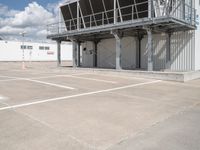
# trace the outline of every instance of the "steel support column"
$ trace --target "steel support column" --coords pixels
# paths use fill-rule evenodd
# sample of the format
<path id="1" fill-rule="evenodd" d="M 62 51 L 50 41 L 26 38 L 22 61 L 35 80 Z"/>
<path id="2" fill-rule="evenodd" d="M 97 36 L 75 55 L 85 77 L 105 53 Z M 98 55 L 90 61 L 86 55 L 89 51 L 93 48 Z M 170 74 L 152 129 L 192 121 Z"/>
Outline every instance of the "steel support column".
<path id="1" fill-rule="evenodd" d="M 148 0 L 148 18 L 151 19 L 152 17 L 153 8 L 152 4 L 152 0 Z"/>
<path id="2" fill-rule="evenodd" d="M 171 33 L 167 33 L 166 38 L 166 69 L 170 69 L 171 67 Z"/>
<path id="3" fill-rule="evenodd" d="M 55 41 L 57 42 L 57 66 L 60 67 L 61 65 L 61 41 L 59 40 Z"/>
<path id="4" fill-rule="evenodd" d="M 81 42 L 77 42 L 77 66 L 80 67 L 81 65 L 80 54 Z"/>
<path id="5" fill-rule="evenodd" d="M 77 1 L 77 30 L 81 29 L 80 28 L 80 8 L 79 1 Z"/>
<path id="6" fill-rule="evenodd" d="M 98 46 L 99 41 L 94 41 L 94 67 L 98 67 L 98 62 L 97 64 L 98 59 L 97 61 L 98 57 L 97 59 L 98 54 L 97 56 L 98 50 L 97 52 Z"/>
<path id="7" fill-rule="evenodd" d="M 121 70 L 122 69 L 121 64 L 121 51 L 122 47 L 121 38 L 122 36 L 117 32 L 113 32 L 112 30 L 112 33 L 116 40 L 116 68 L 117 70 Z"/>
<path id="8" fill-rule="evenodd" d="M 76 68 L 77 66 L 77 45 L 78 45 L 76 41 L 74 40 L 72 41 L 73 45 L 73 67 Z"/>
<path id="9" fill-rule="evenodd" d="M 118 15 L 117 6 L 117 0 L 114 0 L 114 24 L 116 24 L 118 19 Z"/>
<path id="10" fill-rule="evenodd" d="M 149 71 L 153 71 L 153 42 L 152 31 L 149 27 L 147 30 L 148 40 L 147 45 L 148 59 L 147 70 Z"/>
<path id="11" fill-rule="evenodd" d="M 136 44 L 137 42 L 136 56 L 136 68 L 141 68 L 141 42 L 143 38 L 143 35 L 142 35 L 139 33 L 138 32 L 137 40 Z"/>

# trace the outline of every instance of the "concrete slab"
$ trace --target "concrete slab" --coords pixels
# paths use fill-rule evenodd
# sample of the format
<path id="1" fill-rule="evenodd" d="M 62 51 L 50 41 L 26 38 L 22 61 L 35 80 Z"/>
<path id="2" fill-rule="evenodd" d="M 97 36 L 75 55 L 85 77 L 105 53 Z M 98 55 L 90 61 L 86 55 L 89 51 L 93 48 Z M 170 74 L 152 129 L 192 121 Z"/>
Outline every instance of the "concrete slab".
<path id="1" fill-rule="evenodd" d="M 39 120 L 48 124 L 64 133 L 69 134 L 94 147 L 105 149 L 109 147 L 113 144 L 120 142 L 122 139 L 132 135 L 143 129 L 155 124 L 159 121 L 169 117 L 171 115 L 180 109 L 179 107 L 175 107 L 171 105 L 164 104 L 161 102 L 155 102 L 134 98 L 136 99 L 122 97 L 122 96 L 110 94 L 98 94 L 94 96 L 88 96 L 77 99 L 78 98 L 49 103 L 44 104 L 37 106 L 32 106 L 25 108 L 17 109 L 17 111 L 28 114 Z"/>
<path id="2" fill-rule="evenodd" d="M 75 90 L 65 89 L 47 85 L 43 84 L 40 84 L 28 81 L 13 81 L 11 82 L 0 82 L 0 94 L 1 94 L 8 98 L 7 103 L 7 104 L 11 105 L 24 103 L 27 102 L 31 102 L 33 101 L 45 99 L 57 97 L 64 96 L 77 93 L 77 91 Z"/>
<path id="3" fill-rule="evenodd" d="M 0 112 L 0 134 L 1 132 L 0 141 L 0 149 L 8 150 L 12 150 L 33 149 L 42 150 L 46 149 L 50 150 L 67 149 L 71 149 L 78 150 L 82 149 L 85 150 L 91 147 L 87 146 L 89 145 L 80 144 L 80 142 L 76 140 L 69 136 L 59 132 L 49 127 L 43 123 L 37 121 L 25 114 L 21 114 L 16 112 L 10 111 L 3 111 L 5 112 Z"/>
<path id="4" fill-rule="evenodd" d="M 8 98 L 0 100 L 0 149 L 7 150 L 18 150 L 27 149 L 32 150 L 39 149 L 58 150 L 62 149 L 79 150 L 97 150 L 132 149 L 136 150 L 155 149 L 169 150 L 170 149 L 183 150 L 190 149 L 194 150 L 199 149 L 199 128 L 200 98 L 200 80 L 191 81 L 184 83 L 161 81 L 157 81 L 150 79 L 136 78 L 131 75 L 103 71 L 103 73 L 77 69 L 61 68 L 55 68 L 56 64 L 47 62 L 43 63 L 33 63 L 31 67 L 26 70 L 16 69 L 21 65 L 13 63 L 0 64 L 0 75 L 23 77 L 30 79 L 36 77 L 38 81 L 61 85 L 74 87 L 75 91 L 45 84 L 24 80 L 16 80 L 5 82 L 0 82 L 0 96 Z M 75 73 L 72 77 L 62 75 L 71 75 Z M 19 107 L 11 107 L 13 106 L 21 106 Z"/>
<path id="5" fill-rule="evenodd" d="M 140 150 L 158 150 L 162 149 L 166 150 L 170 150 L 174 149 L 179 150 L 186 150 L 190 149 L 192 150 L 196 150 L 200 149 L 200 127 L 199 129 L 200 119 L 199 117 L 200 113 L 200 105 L 197 105 L 191 109 L 188 109 L 188 110 L 175 115 L 145 130 L 132 137 L 130 137 L 125 140 L 123 140 L 119 143 L 114 146 L 109 148 L 109 150 L 131 150 L 135 149 Z"/>

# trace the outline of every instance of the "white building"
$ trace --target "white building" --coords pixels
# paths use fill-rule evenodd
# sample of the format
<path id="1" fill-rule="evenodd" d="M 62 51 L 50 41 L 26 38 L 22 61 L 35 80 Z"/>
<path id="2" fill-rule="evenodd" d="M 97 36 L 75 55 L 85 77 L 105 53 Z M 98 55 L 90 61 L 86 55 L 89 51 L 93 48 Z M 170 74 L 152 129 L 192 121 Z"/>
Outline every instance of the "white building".
<path id="1" fill-rule="evenodd" d="M 150 71 L 193 71 L 200 70 L 200 27 L 199 23 L 200 9 L 200 0 L 138 0 L 134 1 L 118 0 L 74 0 L 64 3 L 61 7 L 60 6 L 63 18 L 63 22 L 57 24 L 49 25 L 48 28 L 49 33 L 48 38 L 59 41 L 71 41 L 73 44 L 73 54 L 74 66 L 93 67 L 105 68 L 128 69 L 132 70 L 139 69 Z M 82 59 L 79 58 L 82 54 Z M 54 30 L 59 28 L 61 30 Z"/>
<path id="2" fill-rule="evenodd" d="M 24 42 L 24 46 L 22 42 L 11 41 L 7 41 L 1 40 L 0 43 L 0 61 L 22 61 L 23 55 L 23 47 L 24 49 L 24 57 L 25 61 L 57 61 L 57 44 L 55 43 L 44 43 L 28 42 Z M 70 43 L 63 43 L 61 46 L 62 49 L 61 54 L 61 60 L 65 61 L 70 60 L 72 60 L 72 47 Z"/>

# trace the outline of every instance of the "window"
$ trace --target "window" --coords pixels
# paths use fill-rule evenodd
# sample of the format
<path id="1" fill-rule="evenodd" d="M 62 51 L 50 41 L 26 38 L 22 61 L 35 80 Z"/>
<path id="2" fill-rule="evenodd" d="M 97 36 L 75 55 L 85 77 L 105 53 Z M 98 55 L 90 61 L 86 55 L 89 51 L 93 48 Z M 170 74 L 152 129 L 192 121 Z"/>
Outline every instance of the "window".
<path id="1" fill-rule="evenodd" d="M 39 46 L 39 50 L 50 50 L 50 47 L 46 46 Z"/>
<path id="2" fill-rule="evenodd" d="M 50 50 L 50 47 L 45 47 L 45 50 Z"/>
<path id="3" fill-rule="evenodd" d="M 29 50 L 33 49 L 33 46 L 25 45 L 21 45 L 21 49 L 29 49 Z"/>
<path id="4" fill-rule="evenodd" d="M 33 49 L 33 46 L 27 46 L 27 49 Z"/>
<path id="5" fill-rule="evenodd" d="M 26 45 L 21 45 L 21 49 L 26 49 Z"/>
<path id="6" fill-rule="evenodd" d="M 44 50 L 44 46 L 39 46 L 39 50 Z"/>

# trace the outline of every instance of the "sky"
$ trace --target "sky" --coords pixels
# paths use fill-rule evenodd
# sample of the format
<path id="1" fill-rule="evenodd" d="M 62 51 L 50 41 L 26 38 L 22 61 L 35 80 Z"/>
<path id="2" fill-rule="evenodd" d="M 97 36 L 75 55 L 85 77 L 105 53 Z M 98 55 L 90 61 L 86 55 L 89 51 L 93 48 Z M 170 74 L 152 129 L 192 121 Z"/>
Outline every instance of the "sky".
<path id="1" fill-rule="evenodd" d="M 19 41 L 22 37 L 20 35 L 21 32 L 26 32 L 26 37 L 24 38 L 28 41 L 46 41 L 46 36 L 47 32 L 46 27 L 48 24 L 58 22 L 58 9 L 59 4 L 67 0 L 34 0 L 36 1 L 30 0 L 0 0 L 0 37 L 6 40 L 15 40 Z"/>

